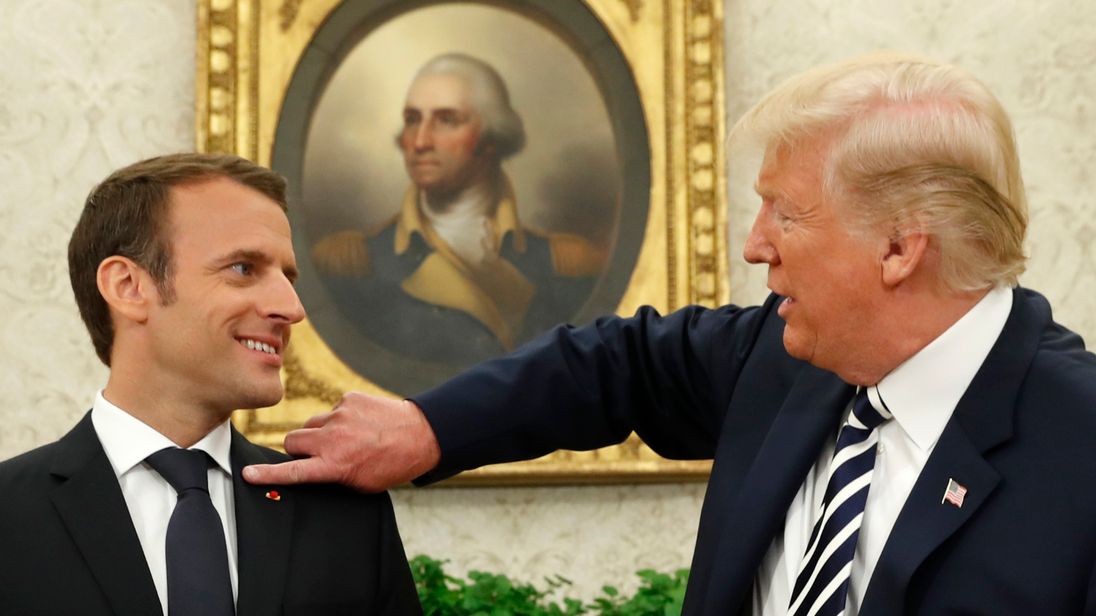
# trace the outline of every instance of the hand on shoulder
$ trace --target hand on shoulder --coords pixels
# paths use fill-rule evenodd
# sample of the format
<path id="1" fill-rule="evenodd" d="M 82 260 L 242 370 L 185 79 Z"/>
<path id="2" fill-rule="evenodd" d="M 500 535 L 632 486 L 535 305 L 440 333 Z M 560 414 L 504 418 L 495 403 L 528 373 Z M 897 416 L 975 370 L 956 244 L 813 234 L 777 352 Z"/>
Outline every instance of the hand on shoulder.
<path id="1" fill-rule="evenodd" d="M 252 484 L 340 483 L 365 492 L 378 492 L 411 480 L 434 468 L 440 459 L 440 449 L 432 429 L 419 408 L 410 400 L 396 400 L 354 392 L 346 393 L 332 411 L 310 418 L 302 428 L 289 433 L 285 440 L 285 451 L 299 459 L 275 465 L 254 465 L 243 469 L 244 478 Z"/>

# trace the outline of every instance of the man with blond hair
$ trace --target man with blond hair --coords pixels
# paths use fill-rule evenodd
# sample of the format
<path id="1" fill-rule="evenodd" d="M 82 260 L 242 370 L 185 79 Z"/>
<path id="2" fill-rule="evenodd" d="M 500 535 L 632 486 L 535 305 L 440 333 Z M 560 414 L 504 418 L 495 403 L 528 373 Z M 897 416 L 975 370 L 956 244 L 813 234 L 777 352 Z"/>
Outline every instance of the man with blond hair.
<path id="1" fill-rule="evenodd" d="M 631 318 L 606 318 L 582 329 L 558 328 L 515 353 L 402 403 L 353 394 L 285 439 L 288 451 L 312 458 L 245 471 L 250 480 L 342 478 L 361 489 L 377 489 L 407 478 L 430 481 L 485 464 L 530 458 L 558 449 L 589 449 L 619 442 L 633 430 L 667 458 L 714 458 L 684 608 L 684 614 L 822 615 L 967 614 L 1096 614 L 1096 360 L 1078 336 L 1053 321 L 1047 299 L 1016 284 L 1025 262 L 1022 246 L 1028 217 L 1012 127 L 1001 105 L 981 82 L 957 68 L 917 58 L 882 53 L 810 71 L 777 88 L 739 121 L 732 134 L 735 145 L 753 141 L 765 148 L 756 188 L 762 202 L 744 249 L 745 260 L 768 267 L 771 296 L 759 307 L 686 308 L 663 317 L 645 308 Z"/>

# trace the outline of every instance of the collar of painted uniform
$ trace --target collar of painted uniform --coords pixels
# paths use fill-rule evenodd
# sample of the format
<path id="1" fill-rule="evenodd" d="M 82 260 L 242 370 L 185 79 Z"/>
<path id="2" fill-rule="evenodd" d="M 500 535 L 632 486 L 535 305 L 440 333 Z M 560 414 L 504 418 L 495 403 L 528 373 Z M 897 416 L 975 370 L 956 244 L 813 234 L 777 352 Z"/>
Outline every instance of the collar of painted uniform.
<path id="1" fill-rule="evenodd" d="M 402 255 L 409 247 L 411 234 L 419 234 L 431 248 L 437 249 L 435 235 L 430 228 L 430 223 L 421 210 L 418 202 L 419 191 L 413 184 L 405 194 L 402 206 L 397 218 L 397 224 L 395 232 L 394 251 L 397 255 Z M 513 233 L 513 248 L 522 254 L 526 248 L 525 236 L 517 214 L 515 193 L 510 181 L 504 173 L 500 173 L 501 196 L 493 215 L 493 227 L 497 232 L 499 242 L 508 233 Z"/>

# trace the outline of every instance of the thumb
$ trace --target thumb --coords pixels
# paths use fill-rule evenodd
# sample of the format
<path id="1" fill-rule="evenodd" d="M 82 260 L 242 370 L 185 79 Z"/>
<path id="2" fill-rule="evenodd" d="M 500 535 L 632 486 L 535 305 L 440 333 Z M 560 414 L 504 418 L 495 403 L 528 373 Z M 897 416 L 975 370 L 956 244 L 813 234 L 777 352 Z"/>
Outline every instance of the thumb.
<path id="1" fill-rule="evenodd" d="M 277 464 L 260 464 L 247 466 L 242 471 L 243 476 L 249 483 L 261 485 L 272 484 L 290 485 L 301 483 L 323 483 L 336 482 L 339 477 L 329 465 L 325 464 L 321 458 L 305 458 L 297 460 L 293 460 Z"/>

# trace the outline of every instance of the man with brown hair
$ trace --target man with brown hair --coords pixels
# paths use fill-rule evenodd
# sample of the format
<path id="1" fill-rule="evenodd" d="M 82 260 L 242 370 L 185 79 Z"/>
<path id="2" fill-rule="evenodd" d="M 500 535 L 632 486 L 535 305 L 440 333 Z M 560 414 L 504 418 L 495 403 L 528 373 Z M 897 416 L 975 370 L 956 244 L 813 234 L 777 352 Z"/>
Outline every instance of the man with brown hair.
<path id="1" fill-rule="evenodd" d="M 244 465 L 288 459 L 284 455 L 250 444 L 228 423 L 232 410 L 273 405 L 284 395 L 279 373 L 292 325 L 305 316 L 293 285 L 297 273 L 286 211 L 285 182 L 279 175 L 236 156 L 181 154 L 145 160 L 115 172 L 90 193 L 69 245 L 70 278 L 79 309 L 100 359 L 111 368 L 108 381 L 85 418 L 61 440 L 0 464 L 0 492 L 9 495 L 0 509 L 0 543 L 11 556 L 0 563 L 0 613 L 83 614 L 141 614 L 420 613 L 420 609 L 387 494 L 365 496 L 334 486 L 259 488 L 243 483 L 238 472 Z"/>

